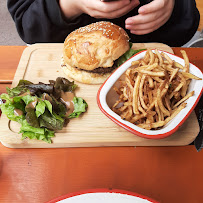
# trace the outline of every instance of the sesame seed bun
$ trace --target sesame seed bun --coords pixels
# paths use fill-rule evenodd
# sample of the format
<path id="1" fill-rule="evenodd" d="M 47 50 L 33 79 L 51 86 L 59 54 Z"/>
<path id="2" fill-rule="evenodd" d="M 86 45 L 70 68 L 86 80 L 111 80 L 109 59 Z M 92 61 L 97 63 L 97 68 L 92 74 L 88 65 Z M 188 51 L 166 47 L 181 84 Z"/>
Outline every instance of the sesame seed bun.
<path id="1" fill-rule="evenodd" d="M 65 67 L 64 65 L 63 68 L 64 72 L 74 79 L 80 82 L 84 82 L 90 84 L 99 84 L 105 81 L 107 77 L 112 73 L 112 67 L 109 73 L 107 69 L 114 65 L 114 61 L 126 52 L 129 48 L 129 38 L 126 32 L 120 27 L 110 22 L 100 21 L 80 28 L 74 31 L 68 35 L 64 43 L 63 55 Z M 99 72 L 97 72 L 97 68 L 101 68 Z M 68 71 L 64 71 L 67 67 Z M 100 71 L 102 67 L 103 72 Z M 91 76 L 94 78 L 90 80 Z"/>

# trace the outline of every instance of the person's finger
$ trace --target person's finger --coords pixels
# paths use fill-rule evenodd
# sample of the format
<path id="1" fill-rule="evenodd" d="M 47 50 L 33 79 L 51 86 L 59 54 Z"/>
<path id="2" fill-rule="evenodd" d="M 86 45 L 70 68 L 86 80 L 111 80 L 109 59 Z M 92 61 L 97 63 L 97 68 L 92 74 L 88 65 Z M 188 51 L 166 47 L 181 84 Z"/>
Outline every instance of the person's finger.
<path id="1" fill-rule="evenodd" d="M 152 18 L 150 17 L 152 16 L 146 16 L 148 15 L 143 16 L 143 19 L 145 19 L 145 22 L 144 23 L 132 24 L 126 24 L 125 28 L 128 29 L 147 29 L 152 27 L 157 24 L 159 24 L 159 22 L 163 22 L 161 21 L 166 20 L 167 22 L 168 18 L 168 14 L 166 13 L 162 14 L 162 12 L 158 17 L 154 19 Z"/>
<path id="2" fill-rule="evenodd" d="M 138 13 L 143 14 L 155 12 L 158 10 L 159 10 L 163 9 L 167 2 L 164 0 L 154 0 L 148 4 L 142 6 L 138 9 Z"/>
<path id="3" fill-rule="evenodd" d="M 154 21 L 144 24 L 140 24 L 133 26 L 134 25 L 126 26 L 126 29 L 131 30 L 139 30 L 150 29 L 156 27 L 157 25 L 161 25 L 161 23 L 165 21 L 166 20 L 167 20 L 164 16 L 164 18 L 160 18 L 156 21 Z"/>
<path id="4" fill-rule="evenodd" d="M 111 19 L 120 17 L 124 15 L 136 7 L 139 3 L 140 2 L 136 0 L 132 0 L 130 4 L 120 9 L 113 12 L 106 12 L 98 10 L 95 10 L 93 11 L 94 13 L 92 17 L 98 18 L 102 18 Z"/>
<path id="5" fill-rule="evenodd" d="M 133 9 L 140 4 L 139 0 L 129 0 L 129 1 L 128 5 L 127 3 L 123 4 L 120 4 L 119 9 L 117 5 L 117 7 L 109 7 L 108 4 L 105 4 L 103 8 L 99 8 L 99 9 L 97 7 L 97 10 L 99 10 L 103 12 L 106 13 L 112 12 L 113 14 L 113 12 L 117 13 L 121 13 L 125 10 L 129 11 L 128 12 Z M 128 0 L 125 1 L 128 2 Z"/>
<path id="6" fill-rule="evenodd" d="M 152 32 L 158 29 L 160 26 L 161 25 L 165 24 L 167 20 L 165 19 L 160 22 L 155 24 L 156 25 L 150 26 L 147 28 L 148 27 L 141 29 L 143 28 L 137 29 L 132 28 L 134 29 L 130 29 L 130 31 L 132 34 L 141 35 L 147 34 Z"/>
<path id="7" fill-rule="evenodd" d="M 122 8 L 130 4 L 131 3 L 130 0 L 121 0 L 117 1 L 105 2 L 93 0 L 90 5 L 89 3 L 87 6 L 90 9 L 97 10 L 105 13 L 112 12 L 113 12 Z"/>
<path id="8" fill-rule="evenodd" d="M 146 23 L 151 22 L 159 18 L 163 15 L 162 11 L 158 11 L 154 13 L 150 13 L 145 15 L 141 14 L 131 17 L 127 18 L 125 22 L 127 26 L 128 25 L 131 25 L 142 24 Z"/>

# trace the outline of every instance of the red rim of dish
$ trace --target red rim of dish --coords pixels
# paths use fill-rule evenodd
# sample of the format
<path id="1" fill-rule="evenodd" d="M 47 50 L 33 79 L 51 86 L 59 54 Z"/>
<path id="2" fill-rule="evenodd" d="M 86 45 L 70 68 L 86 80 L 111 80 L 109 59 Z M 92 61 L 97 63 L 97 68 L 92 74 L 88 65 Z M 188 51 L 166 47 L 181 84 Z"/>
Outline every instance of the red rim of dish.
<path id="1" fill-rule="evenodd" d="M 103 109 L 101 104 L 100 101 L 99 96 L 100 98 L 100 93 L 102 89 L 105 84 L 113 74 L 117 73 L 116 72 L 123 64 L 117 68 L 106 80 L 101 86 L 98 91 L 97 96 L 97 103 L 101 111 L 110 119 L 114 122 L 128 131 L 136 135 L 144 138 L 153 139 L 158 139 L 165 138 L 176 132 L 178 129 L 185 121 L 189 116 L 194 109 L 198 102 L 201 96 L 203 91 L 203 86 L 200 93 L 197 98 L 197 99 L 192 107 L 185 117 L 182 119 L 180 123 L 171 130 L 165 133 L 154 135 L 150 135 L 137 131 L 134 129 L 122 123 L 115 118 L 109 114 Z M 179 58 L 183 60 L 182 58 L 166 51 L 160 50 L 158 50 L 172 55 Z M 139 54 L 146 51 L 147 50 L 144 50 L 134 55 L 130 58 L 127 61 Z M 191 63 L 189 63 L 193 65 L 198 69 L 199 69 L 202 74 L 203 74 L 203 72 L 198 67 Z M 153 49 L 151 50 L 156 50 L 154 49 Z"/>
<path id="2" fill-rule="evenodd" d="M 156 201 L 143 195 L 138 194 L 134 192 L 127 191 L 118 189 L 111 189 L 113 190 L 107 189 L 91 189 L 89 190 L 82 190 L 84 191 L 70 193 L 59 197 L 47 202 L 48 203 L 55 203 L 62 200 L 76 196 L 83 195 L 83 194 L 98 193 L 115 193 L 128 195 L 141 198 L 142 199 L 148 200 L 150 202 L 154 203 L 158 203 L 158 201 Z"/>

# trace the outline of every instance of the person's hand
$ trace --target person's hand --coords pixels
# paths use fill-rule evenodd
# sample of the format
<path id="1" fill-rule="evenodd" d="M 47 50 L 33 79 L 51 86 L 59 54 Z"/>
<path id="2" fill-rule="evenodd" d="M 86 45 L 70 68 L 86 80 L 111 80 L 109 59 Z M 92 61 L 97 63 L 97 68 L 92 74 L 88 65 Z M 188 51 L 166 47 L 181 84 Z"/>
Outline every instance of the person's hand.
<path id="1" fill-rule="evenodd" d="M 111 19 L 120 17 L 124 15 L 139 5 L 139 0 L 120 0 L 108 2 L 103 2 L 100 0 L 59 0 L 59 4 L 64 15 L 68 18 L 72 18 L 80 15 L 83 13 L 85 13 L 95 18 L 102 18 Z"/>
<path id="2" fill-rule="evenodd" d="M 127 19 L 126 18 L 125 24 L 126 22 L 126 29 L 130 30 L 131 33 L 139 35 L 147 34 L 154 31 L 159 28 L 167 22 L 171 15 L 174 7 L 174 1 L 176 0 L 155 0 L 139 8 L 138 13 L 140 13 L 136 16 L 131 17 Z"/>
<path id="3" fill-rule="evenodd" d="M 81 10 L 82 9 L 84 13 L 86 13 L 91 16 L 95 18 L 102 18 L 111 19 L 120 17 L 124 15 L 139 5 L 139 0 L 123 0 L 107 2 L 103 2 L 99 0 L 81 0 L 83 1 Z"/>

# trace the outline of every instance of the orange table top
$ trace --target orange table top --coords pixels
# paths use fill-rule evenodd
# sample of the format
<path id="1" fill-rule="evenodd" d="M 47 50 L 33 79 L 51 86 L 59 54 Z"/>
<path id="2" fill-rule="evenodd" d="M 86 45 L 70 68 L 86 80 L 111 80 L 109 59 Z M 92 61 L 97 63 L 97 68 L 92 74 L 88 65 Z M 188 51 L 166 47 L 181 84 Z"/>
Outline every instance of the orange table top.
<path id="1" fill-rule="evenodd" d="M 0 202 L 45 202 L 68 193 L 97 188 L 118 189 L 134 192 L 164 203 L 187 202 L 202 202 L 203 162 L 203 150 L 198 153 L 193 145 L 178 147 L 109 147 L 87 148 L 40 149 L 9 149 L 0 144 Z M 21 54 L 25 47 L 13 46 L 0 46 L 0 81 L 6 82 L 13 79 Z M 203 48 L 184 48 L 189 56 L 191 62 L 203 70 Z M 0 84 L 0 93 L 5 92 L 5 87 L 11 84 Z M 175 54 L 180 56 L 180 48 L 173 48 Z"/>

